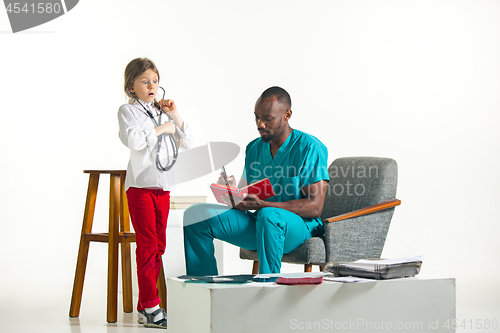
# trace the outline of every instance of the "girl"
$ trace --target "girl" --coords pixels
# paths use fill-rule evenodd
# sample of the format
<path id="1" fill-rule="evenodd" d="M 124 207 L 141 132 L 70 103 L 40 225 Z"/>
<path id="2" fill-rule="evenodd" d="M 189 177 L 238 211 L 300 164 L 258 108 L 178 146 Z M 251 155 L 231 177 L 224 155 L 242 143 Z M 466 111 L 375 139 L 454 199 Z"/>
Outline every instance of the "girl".
<path id="1" fill-rule="evenodd" d="M 138 322 L 147 327 L 167 328 L 167 321 L 165 311 L 159 307 L 160 300 L 156 286 L 162 263 L 161 258 L 166 248 L 166 230 L 170 201 L 170 188 L 173 184 L 173 175 L 169 171 L 175 161 L 178 147 L 189 149 L 192 143 L 192 136 L 188 126 L 182 119 L 173 100 L 169 99 L 154 100 L 159 88 L 159 73 L 153 62 L 146 58 L 135 58 L 126 67 L 124 77 L 124 89 L 129 98 L 129 103 L 121 106 L 118 112 L 119 136 L 123 144 L 130 149 L 130 158 L 126 174 L 125 185 L 131 219 L 136 235 L 136 254 L 139 297 L 137 308 L 139 315 Z"/>

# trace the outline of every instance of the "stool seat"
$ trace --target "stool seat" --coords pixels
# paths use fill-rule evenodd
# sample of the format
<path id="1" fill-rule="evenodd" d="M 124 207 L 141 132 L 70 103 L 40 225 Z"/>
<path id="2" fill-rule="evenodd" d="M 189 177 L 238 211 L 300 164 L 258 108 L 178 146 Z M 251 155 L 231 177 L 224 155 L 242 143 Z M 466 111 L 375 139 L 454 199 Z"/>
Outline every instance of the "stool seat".
<path id="1" fill-rule="evenodd" d="M 90 242 L 103 242 L 108 243 L 108 274 L 107 297 L 107 322 L 112 323 L 117 322 L 118 267 L 118 244 L 120 244 L 121 250 L 122 281 L 123 291 L 123 312 L 133 312 L 130 243 L 135 242 L 135 233 L 130 232 L 130 222 L 127 198 L 125 192 L 125 182 L 126 170 L 83 170 L 89 174 L 89 180 L 76 268 L 69 314 L 70 317 L 78 317 L 80 312 L 86 266 Z M 109 205 L 109 233 L 92 233 L 92 228 L 100 174 L 109 174 L 110 178 Z M 163 263 L 157 284 L 161 301 L 160 307 L 166 309 L 166 287 L 163 267 Z"/>

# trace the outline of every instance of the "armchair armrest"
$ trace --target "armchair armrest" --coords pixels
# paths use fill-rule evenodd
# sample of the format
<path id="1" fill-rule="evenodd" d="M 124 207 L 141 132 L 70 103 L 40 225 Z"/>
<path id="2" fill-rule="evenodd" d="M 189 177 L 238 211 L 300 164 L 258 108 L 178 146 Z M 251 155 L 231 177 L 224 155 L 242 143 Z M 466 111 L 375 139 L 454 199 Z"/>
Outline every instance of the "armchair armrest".
<path id="1" fill-rule="evenodd" d="M 396 199 L 392 199 L 381 203 L 370 206 L 350 212 L 329 218 L 323 220 L 323 222 L 334 222 L 355 217 L 360 216 L 379 211 L 383 210 L 397 206 L 401 204 L 401 200 Z"/>

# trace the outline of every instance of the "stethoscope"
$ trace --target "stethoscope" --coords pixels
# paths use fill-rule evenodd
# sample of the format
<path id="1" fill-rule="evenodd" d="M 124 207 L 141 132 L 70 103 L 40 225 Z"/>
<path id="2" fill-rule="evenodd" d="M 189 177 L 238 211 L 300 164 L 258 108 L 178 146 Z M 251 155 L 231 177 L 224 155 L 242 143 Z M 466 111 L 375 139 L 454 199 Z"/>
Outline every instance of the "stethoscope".
<path id="1" fill-rule="evenodd" d="M 158 170 L 163 171 L 168 171 L 172 168 L 176 161 L 178 156 L 178 151 L 179 149 L 177 144 L 172 133 L 168 134 L 173 150 L 173 159 L 167 166 L 163 166 L 160 160 L 160 152 L 162 144 L 164 140 L 163 135 L 165 134 L 160 134 L 158 138 L 158 146 L 156 158 L 156 166 Z M 163 112 L 160 107 L 159 121 L 157 123 L 152 113 L 135 97 L 127 88 L 127 90 L 134 100 L 142 106 L 146 113 L 151 119 L 155 125 L 157 127 L 162 124 L 162 116 Z M 163 95 L 162 99 L 166 98 L 165 97 L 165 89 L 159 86 L 158 88 L 163 89 Z M 168 122 L 173 119 L 167 114 L 169 118 Z"/>

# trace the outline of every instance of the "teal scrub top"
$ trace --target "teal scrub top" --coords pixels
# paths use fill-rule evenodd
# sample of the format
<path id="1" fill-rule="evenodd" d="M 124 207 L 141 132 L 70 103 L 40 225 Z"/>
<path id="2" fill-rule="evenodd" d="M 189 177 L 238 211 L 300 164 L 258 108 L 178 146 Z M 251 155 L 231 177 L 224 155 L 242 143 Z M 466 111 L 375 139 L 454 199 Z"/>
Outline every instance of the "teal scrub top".
<path id="1" fill-rule="evenodd" d="M 314 183 L 323 180 L 329 181 L 329 177 L 327 163 L 328 152 L 326 146 L 314 136 L 308 134 L 295 129 L 291 133 L 279 149 L 273 158 L 270 151 L 270 144 L 264 142 L 260 137 L 249 143 L 246 148 L 245 167 L 242 177 L 250 184 L 265 178 L 269 178 L 276 195 L 265 201 L 282 202 L 305 198 L 301 189 Z M 304 221 L 316 221 L 321 223 L 320 218 L 314 219 L 304 219 Z"/>

